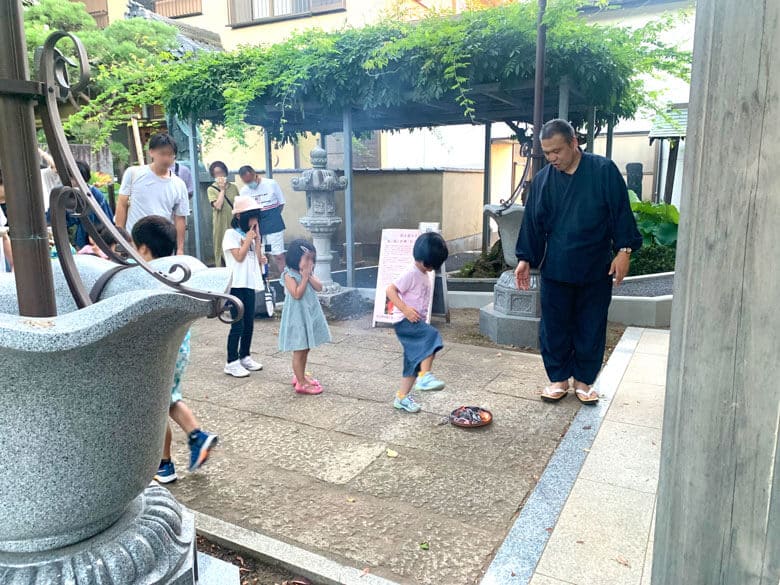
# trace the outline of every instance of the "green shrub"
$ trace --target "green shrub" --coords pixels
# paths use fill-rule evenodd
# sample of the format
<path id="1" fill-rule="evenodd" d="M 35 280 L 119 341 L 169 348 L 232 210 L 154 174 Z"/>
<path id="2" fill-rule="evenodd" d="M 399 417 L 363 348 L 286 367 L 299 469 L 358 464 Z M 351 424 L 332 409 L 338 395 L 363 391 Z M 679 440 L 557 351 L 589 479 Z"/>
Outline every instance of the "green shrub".
<path id="1" fill-rule="evenodd" d="M 675 263 L 676 251 L 675 247 L 655 244 L 644 245 L 644 246 L 632 255 L 629 276 L 637 276 L 641 275 L 674 271 L 675 267 Z"/>
<path id="2" fill-rule="evenodd" d="M 498 278 L 502 272 L 509 269 L 504 260 L 502 245 L 500 238 L 491 248 L 487 254 L 483 254 L 473 262 L 466 263 L 457 274 L 457 277 L 468 278 Z"/>

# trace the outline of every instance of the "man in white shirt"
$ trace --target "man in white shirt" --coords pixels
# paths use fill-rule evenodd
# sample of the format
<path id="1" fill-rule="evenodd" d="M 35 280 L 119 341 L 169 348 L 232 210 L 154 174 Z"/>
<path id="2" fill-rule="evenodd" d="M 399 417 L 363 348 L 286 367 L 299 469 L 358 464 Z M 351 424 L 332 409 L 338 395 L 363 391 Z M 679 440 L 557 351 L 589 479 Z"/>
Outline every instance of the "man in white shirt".
<path id="1" fill-rule="evenodd" d="M 240 191 L 240 195 L 252 197 L 261 207 L 260 226 L 260 232 L 262 236 L 263 247 L 271 246 L 271 254 L 280 273 L 285 269 L 285 262 L 284 231 L 286 227 L 282 217 L 282 213 L 286 202 L 279 184 L 273 179 L 261 177 L 251 165 L 244 165 L 239 170 L 239 176 L 245 185 Z"/>
<path id="2" fill-rule="evenodd" d="M 115 224 L 130 232 L 137 221 L 144 217 L 156 215 L 172 219 L 176 229 L 177 239 L 177 255 L 183 255 L 186 230 L 186 219 L 189 214 L 189 202 L 187 188 L 184 182 L 169 170 L 175 162 L 175 142 L 169 134 L 160 133 L 151 137 L 148 148 L 151 161 L 149 165 L 131 167 L 125 171 L 116 204 Z"/>

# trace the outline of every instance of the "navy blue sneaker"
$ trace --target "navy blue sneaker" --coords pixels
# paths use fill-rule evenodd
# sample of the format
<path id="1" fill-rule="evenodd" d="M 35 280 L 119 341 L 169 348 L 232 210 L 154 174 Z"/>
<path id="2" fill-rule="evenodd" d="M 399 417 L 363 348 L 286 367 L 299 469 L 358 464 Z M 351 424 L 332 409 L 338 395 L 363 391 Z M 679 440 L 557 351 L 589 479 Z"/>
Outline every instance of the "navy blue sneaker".
<path id="1" fill-rule="evenodd" d="M 157 472 L 154 477 L 154 480 L 161 484 L 167 484 L 175 482 L 178 479 L 173 462 L 169 460 L 166 462 L 161 461 L 160 465 Z"/>
<path id="2" fill-rule="evenodd" d="M 211 451 L 216 445 L 218 441 L 217 435 L 205 432 L 198 429 L 191 433 L 189 439 L 189 446 L 191 454 L 189 471 L 193 472 L 200 468 L 205 463 L 209 456 Z"/>

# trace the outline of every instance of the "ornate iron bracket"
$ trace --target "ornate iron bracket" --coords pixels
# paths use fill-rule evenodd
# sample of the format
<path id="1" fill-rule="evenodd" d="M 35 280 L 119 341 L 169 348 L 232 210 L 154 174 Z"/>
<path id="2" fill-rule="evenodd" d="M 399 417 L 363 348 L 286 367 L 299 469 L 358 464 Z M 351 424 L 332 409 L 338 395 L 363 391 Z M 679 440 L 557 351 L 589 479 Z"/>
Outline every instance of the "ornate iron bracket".
<path id="1" fill-rule="evenodd" d="M 156 279 L 180 293 L 213 303 L 209 316 L 230 324 L 242 318 L 244 308 L 240 300 L 226 293 L 214 293 L 190 288 L 184 285 L 191 275 L 189 268 L 183 264 L 174 264 L 167 274 L 151 267 L 124 238 L 102 211 L 79 171 L 63 130 L 57 101 L 66 101 L 70 93 L 78 93 L 87 87 L 90 77 L 90 68 L 85 48 L 75 35 L 64 32 L 55 32 L 48 37 L 39 56 L 39 82 L 3 83 L 6 89 L 24 89 L 21 93 L 38 97 L 41 118 L 48 145 L 64 187 L 55 188 L 51 194 L 50 203 L 52 232 L 60 263 L 67 282 L 78 308 L 84 308 L 92 303 L 78 271 L 70 249 L 66 216 L 68 212 L 75 214 L 99 248 L 115 262 L 122 264 L 136 264 Z M 129 255 L 130 261 L 120 257 L 108 246 L 99 233 L 99 225 L 107 230 Z M 75 44 L 78 63 L 69 62 L 56 48 L 57 43 L 67 37 Z M 67 65 L 79 66 L 79 80 L 71 87 L 67 73 Z M 235 320 L 231 317 L 227 306 L 229 302 L 238 309 Z M 98 226 L 89 220 L 92 213 L 97 217 Z"/>

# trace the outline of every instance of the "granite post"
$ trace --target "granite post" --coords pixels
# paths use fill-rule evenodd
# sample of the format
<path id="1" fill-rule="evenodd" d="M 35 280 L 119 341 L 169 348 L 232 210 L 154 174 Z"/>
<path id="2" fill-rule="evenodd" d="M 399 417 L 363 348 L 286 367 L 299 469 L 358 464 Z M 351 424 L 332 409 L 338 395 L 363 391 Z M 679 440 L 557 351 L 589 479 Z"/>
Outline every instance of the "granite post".
<path id="1" fill-rule="evenodd" d="M 777 250 L 777 219 L 780 215 L 780 179 L 776 169 L 780 151 L 780 4 L 775 0 L 757 0 L 749 4 L 725 0 L 700 0 L 697 4 L 691 97 L 682 204 L 669 357 L 652 578 L 652 584 L 777 585 L 780 580 L 780 393 L 776 387 L 780 374 L 780 310 L 780 259 Z"/>

